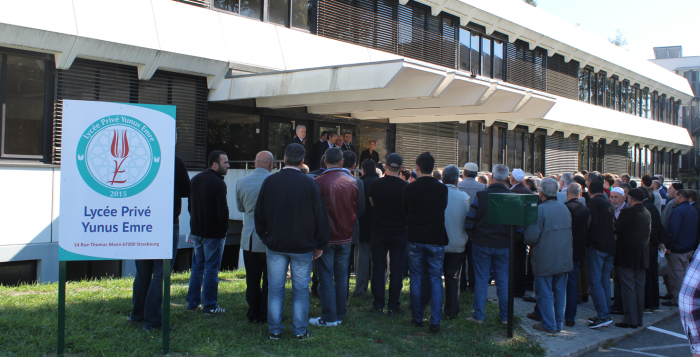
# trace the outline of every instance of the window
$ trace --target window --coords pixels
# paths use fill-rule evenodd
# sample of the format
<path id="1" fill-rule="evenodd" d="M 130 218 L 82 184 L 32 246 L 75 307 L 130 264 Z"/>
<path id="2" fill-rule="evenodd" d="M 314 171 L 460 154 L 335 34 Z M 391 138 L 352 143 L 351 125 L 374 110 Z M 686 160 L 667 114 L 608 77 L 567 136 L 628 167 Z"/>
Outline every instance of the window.
<path id="1" fill-rule="evenodd" d="M 49 77 L 48 70 L 53 64 L 43 59 L 41 55 L 34 56 L 30 54 L 26 55 L 0 51 L 0 156 L 6 157 L 43 159 L 45 154 L 45 131 L 47 123 L 47 110 L 46 100 L 51 98 L 47 96 L 47 81 Z"/>
<path id="2" fill-rule="evenodd" d="M 493 77 L 495 79 L 504 79 L 504 63 L 503 59 L 504 55 L 504 46 L 503 42 L 495 39 L 493 41 L 493 49 L 494 47 L 493 56 L 494 60 Z"/>
<path id="3" fill-rule="evenodd" d="M 635 115 L 637 114 L 637 99 L 638 97 L 637 92 L 637 88 L 633 87 L 629 87 L 629 102 L 628 111 L 626 111 L 630 114 Z"/>
<path id="4" fill-rule="evenodd" d="M 313 11 L 312 2 L 309 0 L 292 0 L 292 27 L 310 31 L 311 29 L 312 9 Z"/>
<path id="5" fill-rule="evenodd" d="M 516 132 L 507 129 L 506 134 L 505 148 L 506 152 L 506 161 L 505 163 L 511 170 L 515 168 L 521 167 L 521 163 L 517 162 L 515 157 L 516 157 L 517 146 L 516 145 Z M 517 133 L 518 137 L 522 133 Z"/>
<path id="6" fill-rule="evenodd" d="M 605 95 L 605 77 L 606 77 L 605 73 L 601 72 L 599 72 L 596 77 L 597 77 L 597 96 L 596 104 L 599 106 L 603 106 L 605 105 L 604 101 Z"/>
<path id="7" fill-rule="evenodd" d="M 648 89 L 644 89 L 643 93 L 642 94 L 642 109 L 643 113 L 642 116 L 647 119 L 650 118 L 649 102 L 649 98 L 650 98 Z"/>
<path id="8" fill-rule="evenodd" d="M 311 27 L 312 1 L 308 0 L 290 0 L 273 0 L 269 0 L 265 2 L 262 0 L 216 0 L 212 2 L 214 8 L 239 14 L 246 17 L 263 20 L 263 13 L 266 12 L 268 22 L 282 25 L 286 27 L 290 27 L 290 20 L 292 27 L 310 31 Z"/>
<path id="9" fill-rule="evenodd" d="M 218 0 L 213 2 L 214 7 L 219 9 L 237 13 L 244 16 L 262 20 L 262 0 Z"/>
<path id="10" fill-rule="evenodd" d="M 482 69 L 480 73 L 484 76 L 489 77 L 493 77 L 492 69 L 493 67 L 491 52 L 492 54 L 491 43 L 491 39 L 482 37 L 482 45 L 481 49 L 482 57 Z"/>
<path id="11" fill-rule="evenodd" d="M 210 102 L 209 105 L 207 125 L 207 153 L 217 150 L 221 150 L 227 153 L 229 160 L 234 161 L 253 161 L 257 153 L 261 148 L 260 117 L 254 108 L 245 108 L 229 106 Z M 231 165 L 235 168 L 239 168 L 240 165 Z"/>
<path id="12" fill-rule="evenodd" d="M 459 28 L 459 33 L 460 47 L 459 68 L 460 70 L 469 71 L 470 69 L 470 64 L 471 42 L 471 35 L 469 31 L 463 28 Z"/>
<path id="13" fill-rule="evenodd" d="M 544 135 L 534 135 L 534 165 L 533 174 L 539 172 L 544 174 Z"/>
<path id="14" fill-rule="evenodd" d="M 460 54 L 459 69 L 469 71 L 482 76 L 498 79 L 504 79 L 504 69 L 505 63 L 504 59 L 505 53 L 505 45 L 503 41 L 491 38 L 465 28 L 460 28 L 459 32 L 460 42 L 459 48 Z"/>
<path id="15" fill-rule="evenodd" d="M 605 99 L 606 107 L 609 108 L 614 108 L 613 94 L 614 90 L 614 78 L 610 77 L 610 78 L 606 80 L 605 91 L 606 96 Z"/>
<path id="16" fill-rule="evenodd" d="M 471 33 L 471 64 L 470 71 L 476 74 L 481 74 L 480 67 L 481 58 L 480 54 L 481 50 L 480 36 L 475 33 Z"/>
<path id="17" fill-rule="evenodd" d="M 621 107 L 620 111 L 624 112 L 628 112 L 628 103 L 629 85 L 629 81 L 625 81 L 621 83 Z"/>
<path id="18" fill-rule="evenodd" d="M 272 23 L 283 25 L 289 28 L 289 0 L 269 0 L 268 4 L 268 21 Z"/>
<path id="19" fill-rule="evenodd" d="M 535 174 L 534 170 L 533 161 L 533 157 L 532 153 L 534 142 L 533 142 L 535 135 L 528 133 L 524 133 L 524 166 L 523 171 L 528 172 Z"/>
<path id="20" fill-rule="evenodd" d="M 490 172 L 492 167 L 491 165 L 492 139 L 491 141 L 492 135 L 492 130 L 493 126 L 489 127 L 484 126 L 482 132 L 481 138 L 482 138 L 481 142 L 482 154 L 481 171 Z"/>

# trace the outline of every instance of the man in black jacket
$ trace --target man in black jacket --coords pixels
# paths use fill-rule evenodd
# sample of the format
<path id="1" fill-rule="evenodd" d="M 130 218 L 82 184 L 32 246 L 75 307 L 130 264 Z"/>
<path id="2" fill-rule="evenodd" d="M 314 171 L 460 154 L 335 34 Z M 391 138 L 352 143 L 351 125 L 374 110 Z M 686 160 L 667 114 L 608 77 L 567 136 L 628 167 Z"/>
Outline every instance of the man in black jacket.
<path id="1" fill-rule="evenodd" d="M 218 314 L 227 311 L 217 305 L 219 273 L 228 228 L 229 212 L 226 198 L 227 194 L 227 188 L 224 178 L 229 167 L 228 158 L 224 152 L 219 150 L 211 152 L 208 159 L 209 169 L 194 176 L 191 182 L 191 195 L 187 205 L 191 216 L 190 222 L 191 238 L 194 243 L 194 250 L 189 288 L 187 296 L 188 310 L 195 310 L 201 302 L 205 314 Z"/>
<path id="2" fill-rule="evenodd" d="M 444 223 L 444 216 L 448 198 L 448 188 L 432 176 L 435 163 L 435 159 L 428 151 L 419 155 L 416 161 L 416 171 L 419 177 L 416 181 L 404 187 L 402 200 L 404 211 L 407 217 L 407 235 L 409 263 L 411 277 L 410 284 L 411 309 L 413 317 L 411 321 L 413 325 L 418 327 L 422 326 L 423 318 L 422 293 L 421 280 L 424 273 L 423 267 L 427 265 L 431 286 L 431 305 L 430 332 L 436 332 L 440 331 L 440 321 L 442 317 L 443 291 L 442 278 L 443 270 L 444 246 L 448 244 L 448 240 Z"/>
<path id="3" fill-rule="evenodd" d="M 487 188 L 476 193 L 476 196 L 471 198 L 471 204 L 465 220 L 465 228 L 470 238 L 473 242 L 472 253 L 474 259 L 475 281 L 475 286 L 473 304 L 473 314 L 467 321 L 482 324 L 485 318 L 485 309 L 488 281 L 492 270 L 496 281 L 499 304 L 499 319 L 501 323 L 507 324 L 508 280 L 508 270 L 510 239 L 511 227 L 507 225 L 488 223 L 488 197 L 489 193 L 506 194 L 515 194 L 504 185 L 508 181 L 509 169 L 504 165 L 499 164 L 494 166 L 492 170 L 493 176 L 491 183 Z"/>
<path id="4" fill-rule="evenodd" d="M 611 299 L 610 284 L 610 275 L 616 250 L 614 232 L 615 209 L 605 196 L 603 182 L 595 180 L 590 183 L 589 190 L 590 198 L 588 206 L 591 214 L 591 222 L 588 234 L 588 270 L 589 290 L 598 315 L 594 318 L 589 319 L 589 328 L 598 328 L 612 324 L 609 307 Z M 590 178 L 593 173 L 588 173 Z"/>
<path id="5" fill-rule="evenodd" d="M 640 188 L 644 197 L 643 205 L 651 215 L 651 229 L 649 241 L 649 264 L 645 276 L 645 301 L 644 308 L 652 311 L 659 309 L 660 305 L 658 266 L 658 249 L 665 244 L 666 238 L 666 232 L 664 227 L 661 222 L 660 214 L 650 199 L 652 195 L 651 191 L 645 187 Z"/>
<path id="6" fill-rule="evenodd" d="M 328 133 L 329 132 L 325 131 L 321 133 L 319 142 L 315 142 L 312 146 L 312 151 L 310 156 L 309 154 L 309 162 L 307 163 L 310 167 L 310 170 L 317 170 L 319 167 L 319 159 L 321 155 L 317 154 L 322 150 L 322 146 L 327 145 L 327 141 L 326 143 Z"/>
<path id="7" fill-rule="evenodd" d="M 374 207 L 371 205 L 369 196 L 371 184 L 374 180 L 380 179 L 376 172 L 376 166 L 372 160 L 368 160 L 361 164 L 362 175 L 360 179 L 362 182 L 364 190 L 365 210 L 363 214 L 359 218 L 359 258 L 356 258 L 356 269 L 360 270 L 365 268 L 371 269 L 371 252 L 372 248 L 371 239 L 371 234 L 372 222 L 374 215 Z M 364 289 L 360 291 L 356 288 L 354 295 L 359 296 L 365 296 L 367 291 L 367 285 L 364 285 Z M 369 248 L 366 254 L 362 254 L 367 244 Z M 368 278 L 371 277 L 371 270 L 368 273 Z M 366 262 L 364 258 L 368 259 Z"/>
<path id="8" fill-rule="evenodd" d="M 136 274 L 133 285 L 133 292 L 132 303 L 133 309 L 128 321 L 134 323 L 142 323 L 144 330 L 162 327 L 162 317 L 163 269 L 163 260 L 135 260 Z M 182 198 L 189 197 L 191 188 L 186 165 L 180 157 L 176 156 L 175 161 L 174 200 L 173 241 L 173 251 L 171 262 L 175 262 L 179 241 L 179 215 L 181 214 Z M 173 266 L 171 263 L 171 271 Z"/>
<path id="9" fill-rule="evenodd" d="M 292 287 L 293 291 L 292 312 L 293 331 L 298 340 L 312 336 L 308 328 L 309 296 L 308 287 L 310 279 L 312 260 L 321 256 L 323 248 L 327 245 L 330 238 L 330 225 L 325 205 L 320 193 L 319 187 L 313 179 L 302 173 L 299 168 L 303 163 L 305 148 L 299 144 L 291 144 L 286 148 L 284 160 L 286 166 L 279 172 L 271 175 L 263 181 L 255 210 L 255 229 L 267 248 L 268 282 L 268 319 L 270 339 L 279 339 L 283 330 L 282 319 L 287 268 L 291 266 Z"/>
<path id="10" fill-rule="evenodd" d="M 590 210 L 581 202 L 581 195 L 582 187 L 577 183 L 571 183 L 567 188 L 566 193 L 568 200 L 565 204 L 571 214 L 572 222 L 571 226 L 573 238 L 573 270 L 568 274 L 567 285 L 567 291 L 565 315 L 565 326 L 570 327 L 575 326 L 575 319 L 577 311 L 578 293 L 578 276 L 580 265 L 585 258 L 588 229 L 590 222 Z"/>
<path id="11" fill-rule="evenodd" d="M 625 315 L 621 323 L 616 323 L 615 326 L 623 328 L 635 328 L 642 325 L 644 310 L 644 294 L 645 272 L 648 266 L 649 254 L 648 245 L 651 228 L 651 215 L 643 205 L 644 195 L 640 189 L 631 189 L 628 194 L 628 203 L 630 207 L 622 210 L 614 224 L 616 237 L 616 254 L 614 264 L 618 274 L 622 288 L 623 307 Z"/>

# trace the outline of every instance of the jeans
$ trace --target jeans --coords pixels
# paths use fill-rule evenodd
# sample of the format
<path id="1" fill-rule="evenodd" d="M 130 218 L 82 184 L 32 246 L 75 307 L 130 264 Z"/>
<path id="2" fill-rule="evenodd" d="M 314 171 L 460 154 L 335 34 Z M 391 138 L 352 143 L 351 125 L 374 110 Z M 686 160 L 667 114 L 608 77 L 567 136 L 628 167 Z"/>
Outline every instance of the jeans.
<path id="1" fill-rule="evenodd" d="M 542 325 L 545 330 L 552 331 L 561 331 L 564 318 L 564 313 L 566 301 L 567 278 L 569 273 L 562 273 L 551 276 L 535 276 L 535 290 L 538 309 L 542 317 Z"/>
<path id="2" fill-rule="evenodd" d="M 501 321 L 507 321 L 508 289 L 509 248 L 489 248 L 473 244 L 473 253 L 475 276 L 475 288 L 473 302 L 473 318 L 480 321 L 485 320 L 485 306 L 487 298 L 487 289 L 491 271 L 493 270 L 496 283 L 499 308 L 499 317 Z"/>
<path id="3" fill-rule="evenodd" d="M 131 321 L 138 322 L 142 322 L 144 327 L 149 328 L 157 328 L 162 326 L 162 309 L 163 287 L 163 260 L 135 260 L 136 274 L 133 285 L 133 291 Z M 173 250 L 172 263 L 175 260 L 178 247 L 179 231 L 179 224 L 173 224 Z M 171 272 L 173 266 L 171 263 Z"/>
<path id="4" fill-rule="evenodd" d="M 318 260 L 319 284 L 318 291 L 322 307 L 322 321 L 331 322 L 342 321 L 347 311 L 348 285 L 347 279 L 349 259 L 351 248 L 351 243 L 341 244 L 328 245 L 323 248 L 323 254 Z"/>
<path id="5" fill-rule="evenodd" d="M 203 238 L 191 234 L 191 238 L 194 242 L 194 250 L 189 288 L 187 296 L 188 309 L 193 310 L 201 303 L 205 312 L 218 308 L 217 300 L 219 276 L 218 275 L 221 265 L 221 261 L 224 249 L 226 238 L 217 239 L 215 238 Z"/>
<path id="6" fill-rule="evenodd" d="M 304 335 L 308 326 L 309 300 L 309 293 L 308 289 L 313 259 L 313 252 L 303 253 L 289 253 L 277 252 L 267 249 L 268 289 L 268 317 L 269 333 L 280 334 L 283 330 L 282 320 L 284 309 L 285 286 L 287 269 L 290 266 L 292 283 L 292 315 L 293 331 L 295 335 Z M 346 279 L 342 275 L 341 280 Z"/>
<path id="7" fill-rule="evenodd" d="M 384 308 L 385 302 L 385 273 L 387 269 L 387 261 L 386 257 L 388 252 L 390 257 L 389 278 L 389 290 L 388 309 L 392 311 L 397 311 L 400 307 L 400 303 L 399 299 L 403 284 L 403 275 L 401 269 L 404 263 L 404 254 L 406 251 L 406 236 L 387 236 L 372 234 L 372 260 L 371 291 L 374 299 L 373 303 L 373 307 L 380 310 Z"/>
<path id="8" fill-rule="evenodd" d="M 247 314 L 249 322 L 256 322 L 263 323 L 267 321 L 268 282 L 267 265 L 266 253 L 253 252 L 243 250 L 243 257 L 246 270 L 246 299 L 249 306 Z M 261 278 L 262 280 L 262 288 L 261 285 Z"/>
<path id="9" fill-rule="evenodd" d="M 422 322 L 423 318 L 422 293 L 422 276 L 424 273 L 424 266 L 427 265 L 428 273 L 430 277 L 431 295 L 431 310 L 430 325 L 439 325 L 442 315 L 443 291 L 442 279 L 444 252 L 444 246 L 431 245 L 416 243 L 408 243 L 408 249 L 409 265 L 411 277 L 410 282 L 410 297 L 413 320 L 417 322 Z"/>
<path id="10" fill-rule="evenodd" d="M 611 288 L 610 283 L 610 277 L 614 256 L 607 253 L 601 252 L 591 247 L 588 249 L 588 269 L 589 291 L 593 301 L 599 319 L 607 319 L 610 315 Z"/>
<path id="11" fill-rule="evenodd" d="M 578 278 L 581 261 L 574 260 L 573 265 L 572 271 L 568 273 L 568 278 L 566 284 L 566 298 L 565 321 L 574 322 L 576 315 L 577 311 L 578 295 Z"/>

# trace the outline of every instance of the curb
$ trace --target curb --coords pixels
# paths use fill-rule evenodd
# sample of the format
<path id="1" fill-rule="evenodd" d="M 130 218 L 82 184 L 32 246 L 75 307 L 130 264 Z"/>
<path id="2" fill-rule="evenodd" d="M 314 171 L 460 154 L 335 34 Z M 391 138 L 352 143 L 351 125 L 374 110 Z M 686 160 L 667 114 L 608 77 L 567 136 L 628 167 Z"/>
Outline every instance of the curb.
<path id="1" fill-rule="evenodd" d="M 653 326 L 651 324 L 642 328 L 634 329 L 629 333 L 624 335 L 610 338 L 593 343 L 585 345 L 582 347 L 573 347 L 557 351 L 556 354 L 546 355 L 547 356 L 576 357 L 582 356 L 582 355 L 599 350 L 600 347 L 612 342 L 613 343 L 617 342 L 631 335 L 633 335 L 645 330 L 649 326 Z M 663 322 L 679 316 L 679 311 L 677 308 L 672 313 L 660 320 L 654 323 L 655 324 Z"/>

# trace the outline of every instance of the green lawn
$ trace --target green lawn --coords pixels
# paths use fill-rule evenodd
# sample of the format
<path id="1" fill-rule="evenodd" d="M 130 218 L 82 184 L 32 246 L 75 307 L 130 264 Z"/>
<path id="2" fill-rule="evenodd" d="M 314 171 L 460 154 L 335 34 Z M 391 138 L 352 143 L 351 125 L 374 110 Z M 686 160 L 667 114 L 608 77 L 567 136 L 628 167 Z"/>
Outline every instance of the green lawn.
<path id="1" fill-rule="evenodd" d="M 408 311 L 399 317 L 388 317 L 368 312 L 372 299 L 349 299 L 349 311 L 341 326 L 330 328 L 310 327 L 314 337 L 304 341 L 298 341 L 293 338 L 290 325 L 291 280 L 287 284 L 283 340 L 273 341 L 268 340 L 267 325 L 249 324 L 245 315 L 247 308 L 245 297 L 245 271 L 222 271 L 219 289 L 219 304 L 229 311 L 222 316 L 206 316 L 201 311 L 189 312 L 185 309 L 189 273 L 175 274 L 172 279 L 172 312 L 171 355 L 208 356 L 259 355 L 292 356 L 369 356 L 392 355 L 453 356 L 543 356 L 545 351 L 516 328 L 516 337 L 511 340 L 506 339 L 504 326 L 497 323 L 497 308 L 494 303 L 488 302 L 486 323 L 480 326 L 470 324 L 464 320 L 471 310 L 471 295 L 462 295 L 460 318 L 453 321 L 442 320 L 442 331 L 437 334 L 429 334 L 427 321 L 422 329 L 410 326 L 409 297 L 409 281 L 405 280 L 401 299 L 402 307 Z M 133 278 L 122 278 L 68 283 L 66 298 L 66 353 L 75 356 L 158 356 L 162 345 L 160 332 L 146 333 L 125 322 L 131 307 L 131 289 Z M 0 287 L 0 356 L 31 356 L 54 355 L 56 346 L 57 284 Z M 318 299 L 311 297 L 310 317 L 320 316 L 321 307 Z"/>

